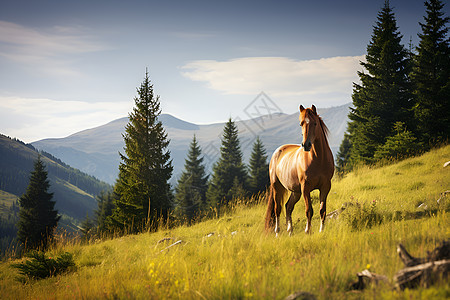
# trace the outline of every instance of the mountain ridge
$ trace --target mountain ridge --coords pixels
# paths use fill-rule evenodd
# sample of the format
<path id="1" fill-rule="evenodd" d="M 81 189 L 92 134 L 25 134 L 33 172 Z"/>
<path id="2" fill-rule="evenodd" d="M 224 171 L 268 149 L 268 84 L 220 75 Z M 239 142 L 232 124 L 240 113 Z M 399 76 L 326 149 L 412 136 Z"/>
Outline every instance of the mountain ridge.
<path id="1" fill-rule="evenodd" d="M 62 138 L 44 139 L 31 143 L 34 147 L 48 152 L 80 170 L 109 183 L 113 185 L 118 173 L 118 166 L 120 161 L 119 152 L 123 153 L 124 144 L 122 135 L 125 131 L 125 126 L 128 122 L 128 117 L 123 117 L 94 128 L 87 129 Z M 184 163 L 191 140 L 195 134 L 204 155 L 204 161 L 208 172 L 211 171 L 213 165 L 220 155 L 220 143 L 224 123 L 202 124 L 196 124 L 182 120 L 168 114 L 161 114 L 159 117 L 170 139 L 169 149 L 173 160 L 174 170 L 172 180 L 174 184 L 184 167 Z M 235 119 L 239 132 L 244 161 L 248 161 L 253 143 L 258 135 L 261 139 L 267 151 L 269 157 L 278 146 L 284 144 L 301 142 L 301 132 L 298 122 L 298 112 L 292 114 L 276 113 L 245 120 Z M 330 130 L 329 141 L 332 152 L 336 154 L 346 129 L 348 112 L 351 103 L 329 108 L 319 108 L 318 112 L 322 117 Z"/>

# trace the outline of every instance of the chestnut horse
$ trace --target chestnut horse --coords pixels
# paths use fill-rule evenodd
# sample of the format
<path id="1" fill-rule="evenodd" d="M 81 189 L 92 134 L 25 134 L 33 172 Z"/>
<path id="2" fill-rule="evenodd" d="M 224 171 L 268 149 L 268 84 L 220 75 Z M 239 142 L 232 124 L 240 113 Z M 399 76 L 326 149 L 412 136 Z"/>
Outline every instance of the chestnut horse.
<path id="1" fill-rule="evenodd" d="M 320 192 L 320 211 L 321 221 L 320 232 L 324 229 L 326 213 L 326 199 L 331 187 L 331 179 L 334 173 L 334 162 L 332 153 L 327 140 L 328 129 L 321 118 L 317 113 L 315 106 L 305 109 L 301 104 L 299 120 L 302 130 L 303 140 L 301 145 L 288 144 L 279 147 L 273 154 L 269 166 L 270 186 L 267 193 L 268 203 L 266 215 L 265 226 L 268 231 L 275 226 L 275 232 L 277 236 L 280 230 L 280 215 L 282 207 L 286 198 L 289 197 L 285 205 L 287 228 L 288 233 L 291 235 L 293 231 L 291 214 L 295 205 L 299 200 L 302 194 L 304 198 L 307 221 L 305 232 L 309 234 L 311 227 L 311 219 L 313 215 L 310 192 L 318 188 Z"/>

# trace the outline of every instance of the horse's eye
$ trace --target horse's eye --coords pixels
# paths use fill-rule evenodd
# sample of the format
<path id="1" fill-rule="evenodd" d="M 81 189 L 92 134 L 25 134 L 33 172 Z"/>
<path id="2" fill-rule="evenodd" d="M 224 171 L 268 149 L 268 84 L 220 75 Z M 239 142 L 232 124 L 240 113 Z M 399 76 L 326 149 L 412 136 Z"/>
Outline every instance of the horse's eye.
<path id="1" fill-rule="evenodd" d="M 304 121 L 302 121 L 301 123 L 300 121 L 300 126 L 303 126 L 304 125 Z"/>

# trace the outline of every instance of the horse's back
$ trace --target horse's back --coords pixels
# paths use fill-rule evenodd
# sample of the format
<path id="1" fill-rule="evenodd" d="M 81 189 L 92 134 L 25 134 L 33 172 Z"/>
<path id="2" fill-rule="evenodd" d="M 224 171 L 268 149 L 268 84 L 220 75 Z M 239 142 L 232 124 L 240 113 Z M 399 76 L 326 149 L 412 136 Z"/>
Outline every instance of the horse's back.
<path id="1" fill-rule="evenodd" d="M 270 162 L 270 169 L 276 165 L 278 165 L 282 159 L 289 156 L 290 157 L 296 154 L 296 153 L 301 147 L 301 145 L 295 144 L 286 144 L 277 148 L 272 155 Z"/>
<path id="2" fill-rule="evenodd" d="M 295 144 L 287 144 L 279 147 L 275 150 L 272 156 L 270 163 L 269 170 L 269 174 L 271 183 L 274 183 L 278 180 L 286 189 L 291 191 L 295 191 L 299 190 L 298 169 L 298 162 L 299 150 L 301 149 L 301 145 Z"/>

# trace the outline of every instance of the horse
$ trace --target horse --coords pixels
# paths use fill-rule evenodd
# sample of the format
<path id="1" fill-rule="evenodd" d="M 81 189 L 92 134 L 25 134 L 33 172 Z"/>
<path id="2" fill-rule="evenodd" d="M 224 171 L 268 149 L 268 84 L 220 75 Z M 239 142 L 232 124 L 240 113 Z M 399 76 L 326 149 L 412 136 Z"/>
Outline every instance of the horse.
<path id="1" fill-rule="evenodd" d="M 310 192 L 318 188 L 320 192 L 320 215 L 321 219 L 320 232 L 324 230 L 326 214 L 326 203 L 327 197 L 331 188 L 331 182 L 334 172 L 334 159 L 327 139 L 328 133 L 328 129 L 322 119 L 318 114 L 314 105 L 310 108 L 304 108 L 301 104 L 299 108 L 300 112 L 299 119 L 302 130 L 303 139 L 301 145 L 293 144 L 289 144 L 283 145 L 276 149 L 271 158 L 269 168 L 270 185 L 267 192 L 268 204 L 265 219 L 265 229 L 270 230 L 273 226 L 277 237 L 280 230 L 280 215 L 283 203 L 288 195 L 289 197 L 285 205 L 287 231 L 291 236 L 293 232 L 292 220 L 291 216 L 295 205 L 303 194 L 305 205 L 305 209 L 307 221 L 305 232 L 310 234 L 313 213 Z"/>

